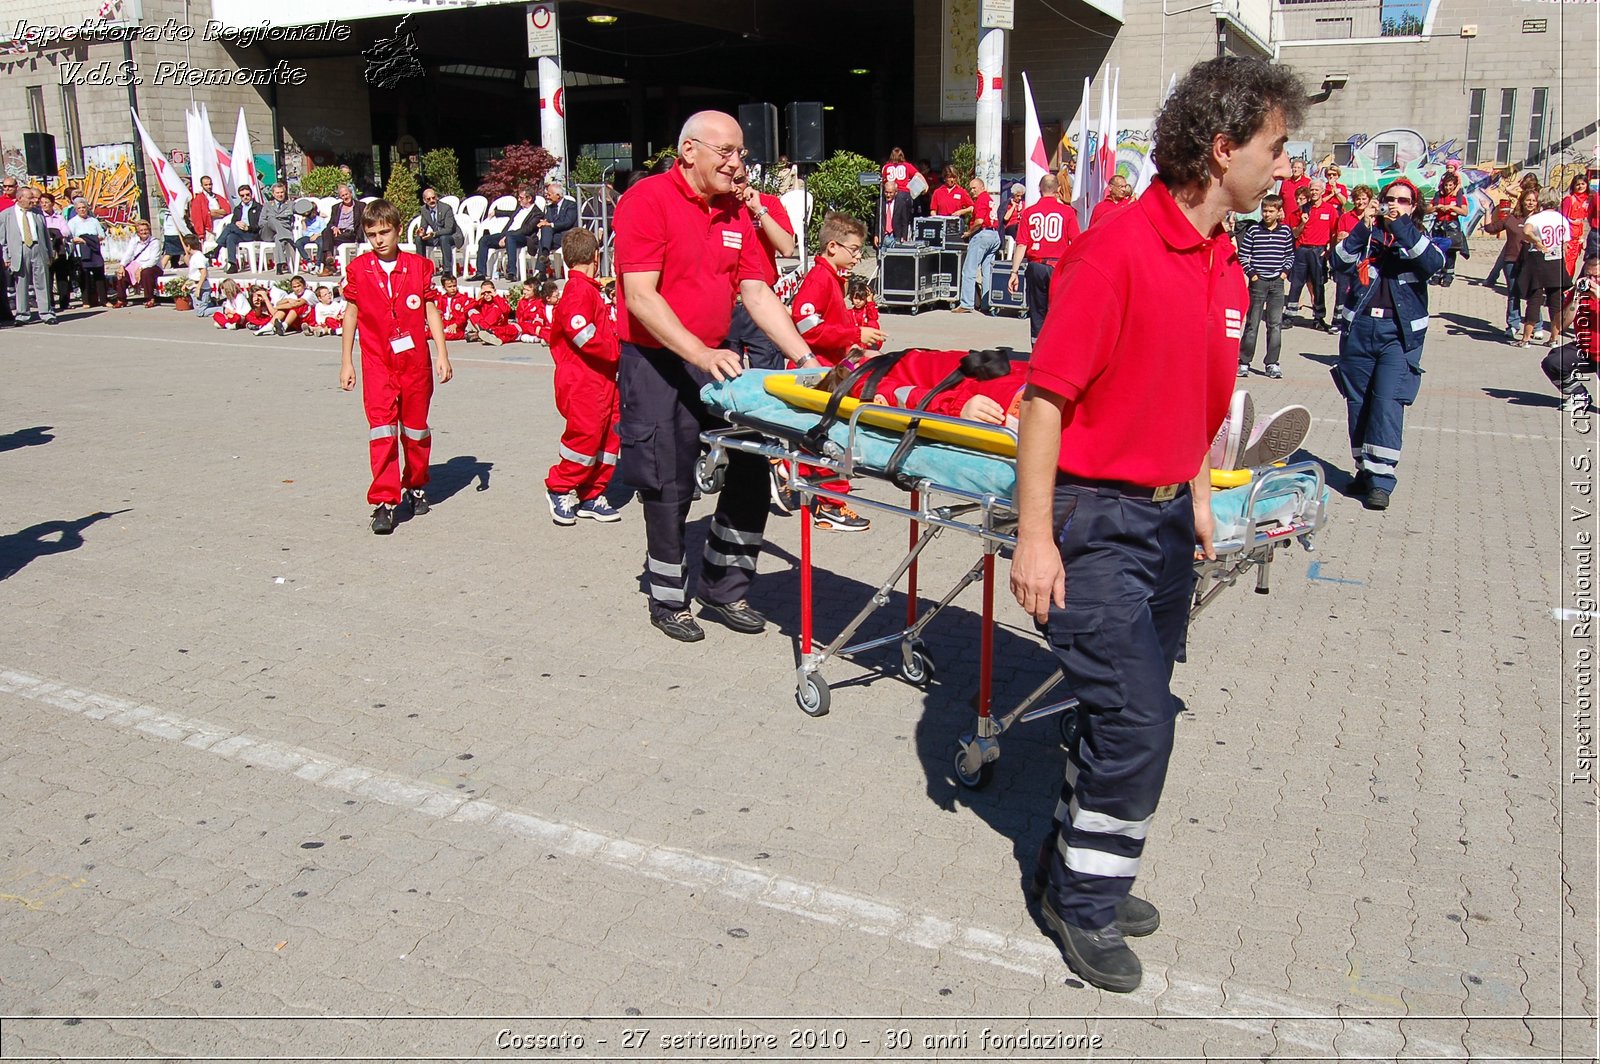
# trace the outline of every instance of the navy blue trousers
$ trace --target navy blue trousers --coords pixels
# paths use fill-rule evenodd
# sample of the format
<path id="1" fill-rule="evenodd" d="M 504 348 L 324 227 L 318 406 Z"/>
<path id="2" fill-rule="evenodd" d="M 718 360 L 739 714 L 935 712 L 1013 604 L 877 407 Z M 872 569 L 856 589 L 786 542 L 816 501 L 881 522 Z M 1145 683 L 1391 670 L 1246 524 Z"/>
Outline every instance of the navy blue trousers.
<path id="1" fill-rule="evenodd" d="M 695 488 L 694 469 L 701 452 L 700 432 L 726 424 L 708 411 L 699 397 L 699 388 L 710 380 L 669 350 L 622 343 L 618 379 L 621 402 L 619 476 L 639 491 L 644 513 L 647 550 L 646 567 L 652 613 L 672 613 L 687 608 L 688 572 L 684 541 L 687 518 Z M 760 456 L 730 451 L 725 482 L 705 542 L 700 593 L 708 602 L 727 603 L 744 598 L 754 576 L 768 514 L 769 463 Z"/>
<path id="2" fill-rule="evenodd" d="M 1055 848 L 1049 859 L 1049 893 L 1058 913 L 1072 925 L 1096 931 L 1112 922 L 1117 904 L 1129 893 L 1140 866 L 1146 836 L 1163 790 L 1180 703 L 1169 690 L 1174 664 L 1183 660 L 1190 606 L 1195 585 L 1193 505 L 1188 491 L 1161 503 L 1124 497 L 1108 489 L 1059 484 L 1054 501 L 1057 540 L 1066 572 L 1066 608 L 1052 608 L 1045 634 L 1078 701 L 1078 745 L 1068 753 L 1064 782 L 1054 821 Z"/>
<path id="3" fill-rule="evenodd" d="M 1415 401 L 1419 392 L 1422 370 L 1420 366 L 1421 346 L 1409 352 L 1402 348 L 1399 325 L 1393 317 L 1376 318 L 1367 313 L 1356 315 L 1341 338 L 1338 361 L 1330 372 L 1347 405 L 1347 421 L 1352 454 L 1357 470 L 1368 475 L 1372 487 L 1392 492 L 1396 484 L 1395 470 L 1401 458 L 1404 409 Z"/>

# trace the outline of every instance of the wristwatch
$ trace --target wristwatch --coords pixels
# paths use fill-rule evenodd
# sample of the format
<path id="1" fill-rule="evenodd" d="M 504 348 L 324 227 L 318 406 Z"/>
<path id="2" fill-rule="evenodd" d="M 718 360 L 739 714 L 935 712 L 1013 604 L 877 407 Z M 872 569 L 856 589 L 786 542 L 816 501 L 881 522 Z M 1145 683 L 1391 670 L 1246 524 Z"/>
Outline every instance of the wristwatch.
<path id="1" fill-rule="evenodd" d="M 754 218 L 758 223 L 767 217 L 770 212 L 768 209 L 764 207 L 758 207 L 753 213 Z"/>

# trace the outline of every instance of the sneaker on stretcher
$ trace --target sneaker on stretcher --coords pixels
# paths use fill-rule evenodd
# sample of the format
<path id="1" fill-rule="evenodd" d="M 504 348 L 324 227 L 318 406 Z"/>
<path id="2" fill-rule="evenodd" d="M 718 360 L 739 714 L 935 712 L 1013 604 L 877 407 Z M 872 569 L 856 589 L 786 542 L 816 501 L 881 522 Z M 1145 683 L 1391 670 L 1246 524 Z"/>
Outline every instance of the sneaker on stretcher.
<path id="1" fill-rule="evenodd" d="M 1240 457 L 1249 440 L 1254 424 L 1253 402 L 1247 390 L 1239 389 L 1233 395 L 1227 415 L 1217 433 L 1210 450 L 1210 468 L 1217 470 L 1231 470 L 1240 468 Z"/>
<path id="2" fill-rule="evenodd" d="M 1254 424 L 1249 440 L 1240 457 L 1240 468 L 1252 468 L 1266 466 L 1289 457 L 1299 450 L 1308 434 L 1312 419 L 1308 410 L 1303 405 L 1288 405 Z"/>

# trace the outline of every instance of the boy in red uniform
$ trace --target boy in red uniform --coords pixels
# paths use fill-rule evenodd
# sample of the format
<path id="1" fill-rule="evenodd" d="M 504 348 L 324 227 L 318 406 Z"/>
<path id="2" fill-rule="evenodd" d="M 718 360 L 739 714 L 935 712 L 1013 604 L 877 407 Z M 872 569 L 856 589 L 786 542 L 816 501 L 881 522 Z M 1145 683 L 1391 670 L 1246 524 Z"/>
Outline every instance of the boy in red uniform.
<path id="1" fill-rule="evenodd" d="M 1049 308 L 1050 288 L 1055 265 L 1080 233 L 1076 212 L 1058 199 L 1059 179 L 1054 175 L 1047 174 L 1040 179 L 1039 199 L 1023 211 L 1019 218 L 1008 287 L 1014 295 L 1019 289 L 1018 279 L 1025 258 L 1027 262 L 1026 293 L 1030 323 L 1030 340 L 1037 340 Z"/>
<path id="2" fill-rule="evenodd" d="M 466 340 L 467 314 L 472 305 L 472 298 L 460 291 L 457 280 L 453 275 L 446 275 L 442 281 L 443 291 L 432 296 L 433 300 L 439 311 L 446 341 L 461 341 Z"/>
<path id="3" fill-rule="evenodd" d="M 374 534 L 391 534 L 397 521 L 397 510 L 403 494 L 415 517 L 430 509 L 424 488 L 428 482 L 431 441 L 428 413 L 434 382 L 427 353 L 430 336 L 435 346 L 433 368 L 441 385 L 453 377 L 438 307 L 424 296 L 431 290 L 434 265 L 425 257 L 398 250 L 402 223 L 398 211 L 387 201 L 379 198 L 366 205 L 362 221 L 365 237 L 373 250 L 355 257 L 349 264 L 342 293 L 346 301 L 342 330 L 341 389 L 351 391 L 357 382 L 352 355 L 358 336 L 362 351 L 363 400 L 370 429 L 370 457 L 373 479 L 366 498 L 375 506 L 371 524 Z M 400 465 L 401 436 L 404 448 L 404 470 Z"/>
<path id="4" fill-rule="evenodd" d="M 558 290 L 554 281 L 531 282 L 526 286 L 516 310 L 516 324 L 521 333 L 519 340 L 526 343 L 549 343 Z"/>
<path id="5" fill-rule="evenodd" d="M 477 300 L 468 313 L 468 321 L 475 330 L 477 339 L 486 345 L 497 346 L 517 340 L 518 330 L 512 319 L 512 311 L 505 298 L 500 296 L 492 281 L 484 281 L 480 287 Z"/>
<path id="6" fill-rule="evenodd" d="M 845 300 L 845 279 L 862 254 L 868 231 L 857 219 L 832 211 L 825 218 L 818 237 L 822 249 L 795 296 L 791 311 L 798 331 L 820 363 L 831 367 L 845 360 L 852 348 L 882 344 L 887 336 L 879 329 L 857 325 Z M 817 528 L 844 531 L 866 531 L 871 524 L 842 503 L 819 499 L 814 513 Z M 822 486 L 842 494 L 849 491 L 847 480 L 824 481 Z"/>
<path id="7" fill-rule="evenodd" d="M 547 339 L 555 366 L 555 405 L 567 422 L 558 447 L 559 459 L 550 469 L 545 482 L 553 523 L 570 527 L 581 517 L 607 523 L 618 521 L 621 515 L 604 499 L 604 492 L 614 472 L 620 448 L 617 426 L 620 411 L 617 378 L 620 349 L 611 309 L 594 279 L 597 268 L 598 241 L 590 231 L 576 227 L 563 235 L 561 248 L 568 275 L 564 292 L 555 308 Z"/>

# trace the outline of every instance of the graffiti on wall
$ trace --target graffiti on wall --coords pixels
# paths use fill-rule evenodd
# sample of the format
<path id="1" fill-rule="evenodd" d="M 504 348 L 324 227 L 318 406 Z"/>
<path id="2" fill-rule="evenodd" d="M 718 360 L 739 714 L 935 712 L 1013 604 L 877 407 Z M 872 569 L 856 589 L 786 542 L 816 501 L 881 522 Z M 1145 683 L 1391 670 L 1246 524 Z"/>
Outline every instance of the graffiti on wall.
<path id="1" fill-rule="evenodd" d="M 139 184 L 134 165 L 133 144 L 125 143 L 92 146 L 84 148 L 84 166 L 82 179 L 70 178 L 68 164 L 63 161 L 55 178 L 41 181 L 27 175 L 25 159 L 21 150 L 7 149 L 3 161 L 5 173 L 53 195 L 60 201 L 69 189 L 75 189 L 93 205 L 96 214 L 106 225 L 127 225 L 139 214 Z"/>
<path id="2" fill-rule="evenodd" d="M 1116 162 L 1115 171 L 1133 184 L 1152 146 L 1152 123 L 1148 120 L 1125 125 L 1117 130 L 1114 148 Z M 1076 172 L 1079 133 L 1073 128 L 1062 136 L 1058 146 L 1059 163 L 1057 168 L 1066 167 Z M 1091 131 L 1088 138 L 1090 152 L 1097 151 L 1100 137 L 1097 131 Z"/>

